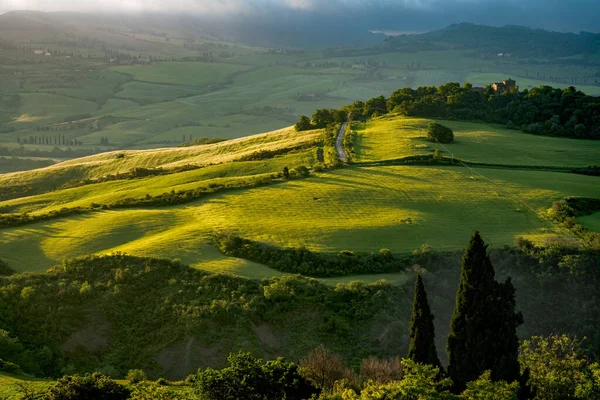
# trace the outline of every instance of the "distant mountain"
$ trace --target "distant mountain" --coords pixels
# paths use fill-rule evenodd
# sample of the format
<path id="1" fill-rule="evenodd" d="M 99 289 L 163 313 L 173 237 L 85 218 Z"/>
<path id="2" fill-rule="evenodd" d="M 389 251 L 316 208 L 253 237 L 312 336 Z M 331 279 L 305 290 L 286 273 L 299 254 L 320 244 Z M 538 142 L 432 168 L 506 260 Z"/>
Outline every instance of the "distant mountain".
<path id="1" fill-rule="evenodd" d="M 509 25 L 501 27 L 486 26 L 469 23 L 452 24 L 444 29 L 417 35 L 403 35 L 387 39 L 387 44 L 399 50 L 406 50 L 454 49 L 473 50 L 491 53 L 509 53 L 513 56 L 532 58 L 554 58 L 569 57 L 582 54 L 595 54 L 600 52 L 600 34 L 582 32 L 578 34 L 554 32 L 526 27 Z"/>

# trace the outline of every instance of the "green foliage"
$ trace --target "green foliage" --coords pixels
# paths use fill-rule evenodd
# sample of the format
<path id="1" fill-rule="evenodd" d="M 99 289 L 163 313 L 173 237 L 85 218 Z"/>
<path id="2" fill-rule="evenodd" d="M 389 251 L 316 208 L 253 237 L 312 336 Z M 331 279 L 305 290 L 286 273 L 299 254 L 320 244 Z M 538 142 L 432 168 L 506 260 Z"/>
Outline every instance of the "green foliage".
<path id="1" fill-rule="evenodd" d="M 409 329 L 409 349 L 407 358 L 417 363 L 426 364 L 441 368 L 441 364 L 438 358 L 437 352 L 434 340 L 435 336 L 434 324 L 433 323 L 434 317 L 430 309 L 423 281 L 422 275 L 418 272 L 414 287 L 414 292 L 413 309 Z"/>
<path id="2" fill-rule="evenodd" d="M 374 344 L 369 332 L 404 309 L 402 289 L 383 282 L 368 285 L 357 283 L 332 287 L 314 280 L 295 276 L 268 279 L 260 282 L 227 275 L 210 274 L 184 266 L 177 262 L 119 255 L 71 260 L 45 274 L 24 274 L 0 278 L 0 328 L 9 329 L 12 335 L 5 333 L 0 341 L 0 358 L 20 365 L 24 371 L 40 376 L 56 376 L 66 373 L 87 373 L 109 366 L 121 377 L 130 369 L 143 368 L 148 374 L 180 379 L 192 371 L 170 372 L 155 361 L 161 350 L 174 351 L 192 341 L 192 349 L 212 347 L 218 342 L 225 353 L 241 349 L 256 351 L 277 351 L 289 358 L 298 359 L 319 344 L 324 343 L 337 349 L 350 359 L 359 360 L 369 354 L 388 356 L 390 351 L 402 347 L 403 336 L 387 338 L 385 347 Z M 92 336 L 98 347 L 68 345 L 63 353 L 64 344 L 91 330 L 97 333 Z M 255 324 L 260 324 L 279 334 L 270 343 L 261 342 L 254 329 Z M 192 351 L 190 366 L 194 370 L 205 361 Z M 208 365 L 217 366 L 223 361 L 214 356 Z M 290 337 L 295 346 L 279 341 L 281 337 Z"/>
<path id="3" fill-rule="evenodd" d="M 504 381 L 492 381 L 490 371 L 486 371 L 476 380 L 466 384 L 466 390 L 461 394 L 460 398 L 466 400 L 517 400 L 518 390 L 519 392 L 519 383 L 517 382 L 508 383 Z"/>
<path id="4" fill-rule="evenodd" d="M 562 90 L 544 86 L 520 92 L 507 92 L 503 94 L 495 94 L 489 86 L 485 92 L 473 90 L 471 86 L 466 84 L 462 87 L 455 83 L 449 83 L 436 88 L 401 89 L 393 94 L 388 101 L 388 109 L 409 116 L 457 118 L 470 120 L 477 119 L 504 124 L 510 123 L 529 133 L 547 135 L 594 139 L 600 138 L 600 129 L 593 123 L 598 117 L 598 99 L 592 96 L 588 96 L 572 87 Z"/>
<path id="5" fill-rule="evenodd" d="M 436 400 L 453 400 L 458 398 L 448 391 L 452 383 L 448 378 L 442 380 L 438 379 L 440 372 L 438 368 L 428 365 L 419 364 L 409 360 L 402 360 L 403 376 L 401 380 L 383 384 L 379 384 L 372 382 L 367 382 L 360 392 L 360 395 L 351 389 L 342 389 L 331 395 L 326 395 L 321 397 L 322 400 L 412 400 L 423 400 L 427 399 Z"/>
<path id="6" fill-rule="evenodd" d="M 428 131 L 428 139 L 432 141 L 441 143 L 446 144 L 453 142 L 454 138 L 454 134 L 452 130 L 445 126 L 438 123 L 433 122 L 429 124 Z M 438 156 L 434 158 L 439 158 L 439 154 Z"/>
<path id="7" fill-rule="evenodd" d="M 305 131 L 315 129 L 309 117 L 302 115 L 300 119 L 295 125 L 295 130 L 298 131 Z"/>
<path id="8" fill-rule="evenodd" d="M 132 369 L 127 372 L 126 378 L 130 383 L 135 384 L 142 382 L 147 380 L 147 377 L 144 371 L 140 369 Z"/>
<path id="9" fill-rule="evenodd" d="M 50 388 L 44 396 L 44 400 L 76 400 L 87 399 L 110 400 L 125 400 L 129 398 L 130 394 L 130 390 L 107 377 L 96 373 L 91 375 L 81 376 L 77 375 L 64 377 L 58 380 L 56 384 Z"/>
<path id="10" fill-rule="evenodd" d="M 186 394 L 176 392 L 158 384 L 153 382 L 141 382 L 131 387 L 131 393 L 129 399 L 132 400 L 179 400 L 192 399 L 192 397 Z"/>
<path id="11" fill-rule="evenodd" d="M 582 347 L 581 342 L 566 335 L 551 335 L 547 337 L 534 336 L 531 340 L 525 340 L 521 345 L 519 358 L 522 368 L 529 370 L 530 377 L 528 383 L 532 388 L 535 394 L 535 399 L 543 400 L 574 399 L 594 399 L 600 397 L 600 368 L 597 363 L 592 363 L 586 356 Z"/>
<path id="12" fill-rule="evenodd" d="M 303 398 L 308 398 L 316 391 L 299 373 L 297 364 L 286 362 L 282 358 L 272 361 L 265 362 L 254 357 L 249 353 L 231 354 L 228 358 L 229 366 L 221 370 L 207 369 L 198 371 L 194 384 L 195 391 L 202 399 L 211 400 L 235 400 L 239 399 L 274 400 Z"/>
<path id="13" fill-rule="evenodd" d="M 576 218 L 578 217 L 592 214 L 600 209 L 600 199 L 588 198 L 571 197 L 560 201 L 554 202 L 548 213 L 549 217 L 569 231 L 583 242 L 587 247 L 600 249 L 600 233 L 590 231 L 579 224 Z"/>
<path id="14" fill-rule="evenodd" d="M 516 335 L 516 328 L 523 323 L 522 315 L 515 312 L 515 290 L 509 278 L 504 284 L 499 284 L 495 279 L 495 272 L 487 252 L 487 248 L 478 231 L 472 237 L 463 257 L 460 282 L 456 298 L 456 305 L 451 324 L 451 330 L 448 340 L 447 348 L 449 360 L 448 373 L 459 391 L 465 388 L 466 383 L 475 380 L 486 371 L 490 369 L 492 380 L 516 381 L 521 375 L 517 358 L 518 348 L 518 339 Z"/>
<path id="15" fill-rule="evenodd" d="M 369 253 L 341 253 L 336 255 L 316 253 L 304 248 L 280 248 L 244 239 L 231 235 L 216 235 L 215 239 L 220 251 L 226 255 L 245 259 L 266 265 L 283 272 L 298 273 L 306 276 L 321 277 L 328 277 L 363 274 L 394 272 L 403 270 L 407 265 L 406 257 L 395 258 L 389 251 L 377 254 Z"/>

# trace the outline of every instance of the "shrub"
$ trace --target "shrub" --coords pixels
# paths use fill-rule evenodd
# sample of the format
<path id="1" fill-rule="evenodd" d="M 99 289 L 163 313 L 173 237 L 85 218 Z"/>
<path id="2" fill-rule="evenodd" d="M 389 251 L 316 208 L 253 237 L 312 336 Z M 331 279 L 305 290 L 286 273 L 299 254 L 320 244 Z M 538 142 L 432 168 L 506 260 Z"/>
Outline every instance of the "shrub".
<path id="1" fill-rule="evenodd" d="M 168 381 L 164 378 L 159 378 L 156 382 L 156 384 L 163 386 L 167 386 L 169 385 L 169 381 Z"/>
<path id="2" fill-rule="evenodd" d="M 188 398 L 172 391 L 165 387 L 153 382 L 143 382 L 135 385 L 132 389 L 130 400 L 182 400 Z"/>
<path id="3" fill-rule="evenodd" d="M 438 142 L 446 144 L 451 143 L 454 139 L 454 135 L 453 131 L 449 128 L 445 126 L 434 122 L 429 124 L 428 131 L 428 139 L 434 142 Z"/>
<path id="4" fill-rule="evenodd" d="M 308 398 L 317 391 L 300 375 L 296 364 L 287 362 L 280 358 L 276 360 L 264 363 L 259 359 L 255 358 L 249 353 L 230 354 L 228 358 L 229 366 L 221 370 L 216 370 L 209 368 L 198 372 L 194 385 L 196 394 L 201 398 L 207 400 L 235 400 L 240 399 L 273 400 L 296 398 Z"/>
<path id="5" fill-rule="evenodd" d="M 130 369 L 128 373 L 126 377 L 126 378 L 130 383 L 135 384 L 147 380 L 147 377 L 144 371 L 140 369 Z"/>
<path id="6" fill-rule="evenodd" d="M 370 357 L 363 360 L 360 369 L 360 379 L 364 382 L 370 381 L 382 384 L 400 380 L 402 376 L 402 371 L 401 360 L 398 358 L 386 360 L 381 360 L 374 357 Z"/>
<path id="7" fill-rule="evenodd" d="M 322 345 L 309 353 L 308 356 L 300 361 L 300 371 L 302 375 L 316 387 L 329 393 L 333 388 L 335 383 L 345 378 L 347 374 L 347 369 L 341 357 L 337 354 L 331 353 Z"/>
<path id="8" fill-rule="evenodd" d="M 110 400 L 125 400 L 129 398 L 131 392 L 127 388 L 119 384 L 107 377 L 96 372 L 95 374 L 83 376 L 76 375 L 72 376 L 66 376 L 58 380 L 47 392 L 44 397 L 44 400 L 78 400 L 87 399 Z"/>

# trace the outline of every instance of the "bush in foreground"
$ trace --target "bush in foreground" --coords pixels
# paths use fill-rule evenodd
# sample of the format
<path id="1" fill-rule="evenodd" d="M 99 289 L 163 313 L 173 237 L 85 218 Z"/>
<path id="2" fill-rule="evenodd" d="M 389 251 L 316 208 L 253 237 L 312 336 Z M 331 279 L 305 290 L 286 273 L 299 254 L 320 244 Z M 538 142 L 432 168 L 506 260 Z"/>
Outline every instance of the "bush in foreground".
<path id="1" fill-rule="evenodd" d="M 107 400 L 125 400 L 129 398 L 130 394 L 130 390 L 112 380 L 108 377 L 97 373 L 91 375 L 81 376 L 77 375 L 64 377 L 58 380 L 56 384 L 48 390 L 44 396 L 44 400 L 80 400 L 84 399 Z"/>
<path id="2" fill-rule="evenodd" d="M 316 393 L 316 389 L 305 379 L 299 374 L 299 368 L 296 364 L 284 361 L 282 358 L 264 363 L 261 359 L 256 359 L 250 353 L 231 354 L 228 358 L 230 366 L 220 370 L 209 368 L 198 371 L 194 384 L 196 394 L 202 399 L 211 400 L 217 400 L 258 399 L 262 400 L 301 399 L 310 398 L 312 394 Z"/>

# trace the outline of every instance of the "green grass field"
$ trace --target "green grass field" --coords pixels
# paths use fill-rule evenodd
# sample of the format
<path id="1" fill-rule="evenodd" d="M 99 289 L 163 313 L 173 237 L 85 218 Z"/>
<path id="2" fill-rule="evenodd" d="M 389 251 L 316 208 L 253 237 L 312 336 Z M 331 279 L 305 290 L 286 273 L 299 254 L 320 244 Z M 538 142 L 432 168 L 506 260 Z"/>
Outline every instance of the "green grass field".
<path id="1" fill-rule="evenodd" d="M 233 232 L 246 238 L 280 246 L 305 246 L 316 251 L 335 252 L 346 249 L 369 252 L 387 248 L 397 253 L 410 252 L 426 243 L 437 250 L 460 249 L 474 229 L 482 230 L 493 246 L 512 244 L 519 235 L 541 244 L 551 235 L 569 235 L 543 217 L 552 202 L 568 196 L 600 197 L 595 177 L 564 173 L 493 168 L 476 168 L 476 174 L 464 167 L 356 166 L 313 174 L 310 178 L 268 186 L 224 192 L 183 206 L 105 211 L 54 220 L 3 230 L 0 240 L 0 257 L 18 271 L 43 271 L 64 259 L 94 253 L 103 254 L 119 251 L 146 256 L 179 258 L 190 265 L 212 271 L 230 272 L 253 278 L 267 277 L 280 274 L 264 266 L 223 256 L 210 244 L 210 235 L 220 232 Z M 112 203 L 128 197 L 141 198 L 146 195 L 205 187 L 211 183 L 240 182 L 264 174 L 278 173 L 286 166 L 315 165 L 315 143 L 320 137 L 320 131 L 296 133 L 292 128 L 269 133 L 203 146 L 108 153 L 65 162 L 40 170 L 5 175 L 0 182 L 8 185 L 20 183 L 40 186 L 77 177 L 98 177 L 139 167 L 171 167 L 189 164 L 203 165 L 218 164 L 197 170 L 133 180 L 111 181 L 0 202 L 4 212 L 42 214 L 62 208 Z M 599 149 L 595 142 L 534 136 L 482 124 L 446 121 L 456 132 L 456 142 L 447 147 L 457 156 L 467 160 L 509 165 L 584 166 L 592 162 Z M 422 140 L 422 131 L 430 120 L 387 116 L 356 127 L 358 162 L 378 162 L 414 154 L 431 153 L 435 146 Z M 294 147 L 300 144 L 309 148 L 262 161 L 231 162 L 255 151 Z M 584 225 L 597 230 L 594 216 L 581 218 Z M 385 277 L 399 283 L 404 279 L 401 274 Z M 379 276 L 370 276 L 363 279 L 374 281 Z M 116 153 L 123 153 L 125 158 L 115 158 Z"/>
<path id="2" fill-rule="evenodd" d="M 586 216 L 577 218 L 581 225 L 584 227 L 592 231 L 599 232 L 600 232 L 600 212 L 596 212 L 596 213 Z"/>
<path id="3" fill-rule="evenodd" d="M 21 386 L 27 387 L 29 390 L 42 391 L 48 388 L 53 382 L 25 376 L 8 374 L 0 372 L 0 397 L 4 399 L 22 398 Z"/>
<path id="4" fill-rule="evenodd" d="M 163 62 L 157 65 L 124 66 L 115 67 L 114 70 L 122 73 L 131 75 L 135 80 L 156 83 L 196 86 L 204 86 L 221 82 L 227 80 L 232 74 L 247 70 L 247 66 L 233 64 L 217 63 L 177 62 Z"/>
<path id="5" fill-rule="evenodd" d="M 453 129 L 456 141 L 443 147 L 427 140 L 427 129 L 430 119 L 408 118 L 396 116 L 375 118 L 366 124 L 355 123 L 353 128 L 357 133 L 357 162 L 387 160 L 394 159 L 416 154 L 432 154 L 436 148 L 445 156 L 453 156 L 468 161 L 497 164 L 502 164 L 571 167 L 584 167 L 596 164 L 600 150 L 600 142 L 596 141 L 537 136 L 486 124 L 439 120 L 440 123 Z"/>
<path id="6" fill-rule="evenodd" d="M 594 177 L 544 172 L 488 170 L 483 173 L 495 183 L 471 177 L 469 171 L 463 168 L 383 167 L 353 167 L 321 174 L 312 178 L 267 187 L 236 191 L 212 196 L 206 200 L 180 207 L 102 212 L 3 230 L 0 246 L 0 256 L 18 271 L 43 270 L 59 262 L 64 258 L 93 253 L 108 253 L 119 251 L 140 255 L 178 258 L 197 267 L 213 271 L 228 271 L 251 277 L 267 277 L 274 273 L 270 269 L 240 260 L 224 258 L 209 243 L 209 235 L 218 232 L 234 232 L 247 238 L 283 246 L 304 246 L 321 251 L 339 251 L 345 249 L 360 251 L 377 251 L 381 248 L 388 248 L 395 252 L 409 252 L 425 243 L 438 250 L 461 249 L 473 229 L 481 229 L 493 246 L 512 244 L 517 236 L 526 236 L 539 243 L 549 234 L 561 233 L 539 216 L 554 201 L 569 195 L 580 196 L 597 196 Z"/>
<path id="7" fill-rule="evenodd" d="M 21 94 L 22 105 L 20 110 L 20 114 L 12 123 L 17 129 L 28 128 L 60 122 L 63 122 L 65 118 L 78 115 L 94 113 L 98 108 L 97 104 L 87 101 L 68 97 L 45 93 L 33 93 L 29 94 Z"/>

